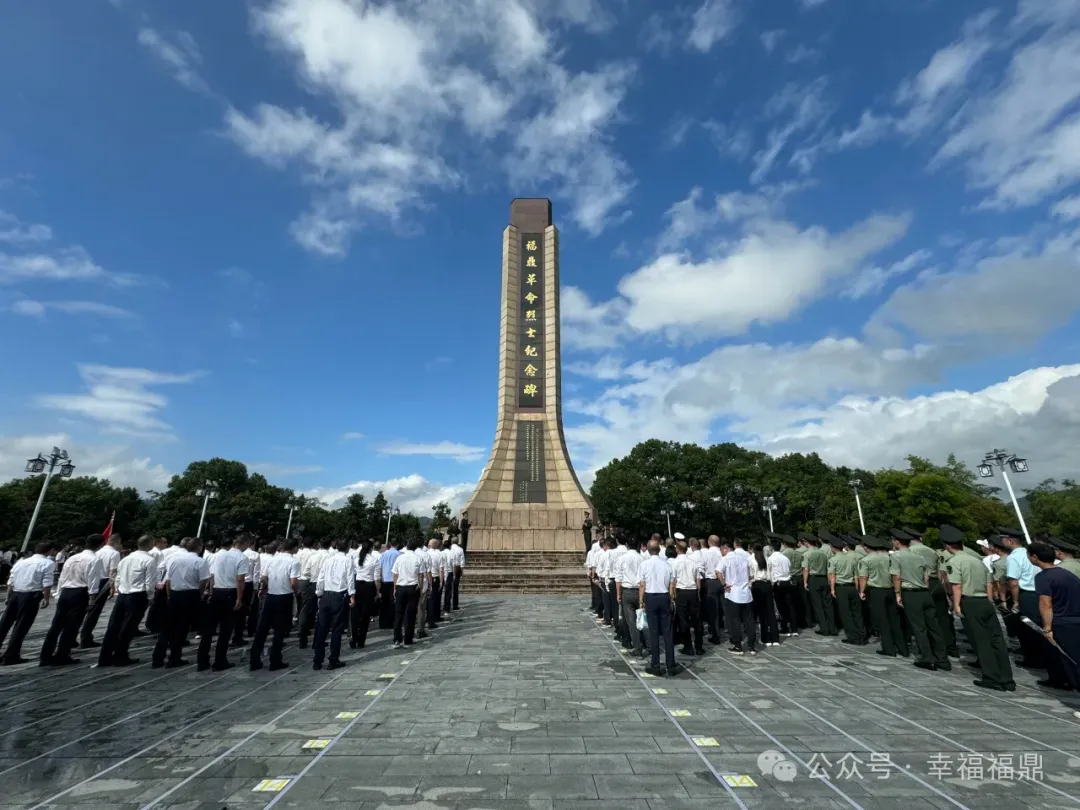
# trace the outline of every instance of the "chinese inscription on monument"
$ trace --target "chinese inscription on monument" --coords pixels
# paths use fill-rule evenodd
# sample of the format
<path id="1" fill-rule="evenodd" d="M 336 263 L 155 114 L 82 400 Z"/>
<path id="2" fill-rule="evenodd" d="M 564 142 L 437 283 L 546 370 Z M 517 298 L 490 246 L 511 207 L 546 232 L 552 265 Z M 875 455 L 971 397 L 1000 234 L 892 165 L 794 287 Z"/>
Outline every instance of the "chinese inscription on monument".
<path id="1" fill-rule="evenodd" d="M 518 380 L 519 386 L 518 407 L 543 408 L 545 391 L 544 322 L 544 234 L 522 234 L 519 255 L 521 260 L 519 289 L 520 315 Z"/>

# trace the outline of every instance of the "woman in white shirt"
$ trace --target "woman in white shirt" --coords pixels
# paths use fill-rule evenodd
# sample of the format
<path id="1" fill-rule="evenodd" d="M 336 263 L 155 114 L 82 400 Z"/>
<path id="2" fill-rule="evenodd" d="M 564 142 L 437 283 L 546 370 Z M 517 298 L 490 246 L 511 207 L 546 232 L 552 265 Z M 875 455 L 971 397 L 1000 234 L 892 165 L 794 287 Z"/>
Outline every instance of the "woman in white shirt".
<path id="1" fill-rule="evenodd" d="M 754 543 L 750 557 L 751 587 L 754 615 L 759 624 L 761 641 L 766 647 L 779 645 L 779 632 L 775 609 L 773 586 L 764 549 L 762 543 Z"/>
<path id="2" fill-rule="evenodd" d="M 376 613 L 377 607 L 379 582 L 381 578 L 379 566 L 380 554 L 374 549 L 372 540 L 365 540 L 360 545 L 357 557 L 357 574 L 355 602 L 350 611 L 350 620 L 351 628 L 349 646 L 354 649 L 359 649 L 365 646 L 371 618 Z"/>

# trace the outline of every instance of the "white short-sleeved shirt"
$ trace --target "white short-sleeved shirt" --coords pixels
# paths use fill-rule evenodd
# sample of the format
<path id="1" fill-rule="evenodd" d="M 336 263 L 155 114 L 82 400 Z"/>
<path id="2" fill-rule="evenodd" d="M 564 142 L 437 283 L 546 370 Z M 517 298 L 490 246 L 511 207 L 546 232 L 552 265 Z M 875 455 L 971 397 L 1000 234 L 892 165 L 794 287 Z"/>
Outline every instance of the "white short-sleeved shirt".
<path id="1" fill-rule="evenodd" d="M 279 552 L 271 556 L 260 576 L 267 581 L 267 594 L 276 596 L 292 594 L 293 590 L 291 579 L 299 579 L 300 569 L 300 563 L 293 555 L 286 552 Z"/>
<path id="2" fill-rule="evenodd" d="M 121 559 L 121 553 L 110 545 L 106 544 L 96 551 L 95 555 L 101 564 L 101 578 L 104 579 L 110 578 L 115 574 Z"/>
<path id="3" fill-rule="evenodd" d="M 182 591 L 197 590 L 201 582 L 209 579 L 210 573 L 205 560 L 199 556 L 185 549 L 181 549 L 176 553 L 170 555 L 166 561 L 165 580 L 169 582 L 172 591 Z"/>
<path id="4" fill-rule="evenodd" d="M 256 583 L 261 580 L 261 555 L 253 549 L 249 548 L 242 552 L 249 562 L 248 572 L 245 575 L 245 583 L 251 582 Z"/>
<path id="5" fill-rule="evenodd" d="M 723 575 L 725 586 L 725 598 L 738 604 L 750 603 L 752 599 L 750 588 L 750 579 L 751 573 L 749 555 L 737 553 L 733 551 L 723 557 L 717 570 Z"/>
<path id="6" fill-rule="evenodd" d="M 640 575 L 639 584 L 644 582 L 646 594 L 655 594 L 668 593 L 673 574 L 667 559 L 663 556 L 650 554 L 640 567 Z"/>
<path id="7" fill-rule="evenodd" d="M 456 543 L 453 543 L 451 548 L 453 565 L 460 567 L 463 569 L 466 567 L 466 562 L 465 553 L 461 546 Z"/>
<path id="8" fill-rule="evenodd" d="M 320 566 L 316 581 L 316 593 L 321 596 L 325 593 L 346 593 L 351 596 L 356 593 L 356 570 L 354 560 L 344 552 L 335 551 L 331 552 L 320 552 L 327 554 Z"/>
<path id="9" fill-rule="evenodd" d="M 47 588 L 51 588 L 54 582 L 55 563 L 44 555 L 34 554 L 30 557 L 17 561 L 13 566 L 9 576 L 9 584 L 15 592 L 39 592 Z"/>
<path id="10" fill-rule="evenodd" d="M 694 560 L 687 553 L 676 557 L 672 562 L 671 567 L 676 579 L 676 588 L 683 590 L 697 590 L 697 585 L 698 567 Z"/>
<path id="11" fill-rule="evenodd" d="M 69 557 L 62 570 L 58 586 L 60 590 L 68 588 L 87 588 L 90 595 L 98 592 L 101 579 L 103 580 L 101 562 L 94 552 L 87 548 L 80 552 Z"/>
<path id="12" fill-rule="evenodd" d="M 309 553 L 302 558 L 297 555 L 298 562 L 300 563 L 300 580 L 315 583 L 318 581 L 322 567 L 333 552 L 323 549 L 314 550 L 308 549 Z"/>
<path id="13" fill-rule="evenodd" d="M 719 547 L 710 547 L 703 550 L 701 554 L 701 564 L 704 578 L 709 579 L 715 579 L 717 569 L 722 558 L 722 554 Z"/>
<path id="14" fill-rule="evenodd" d="M 412 550 L 407 550 L 401 554 L 394 560 L 392 572 L 397 578 L 396 586 L 414 586 L 418 584 L 422 572 L 422 562 L 418 555 Z"/>
<path id="15" fill-rule="evenodd" d="M 130 594 L 144 592 L 151 597 L 158 586 L 158 568 L 157 563 L 153 556 L 148 552 L 136 550 L 123 559 L 118 566 L 115 582 L 119 594 Z"/>
<path id="16" fill-rule="evenodd" d="M 643 556 L 636 550 L 630 549 L 620 558 L 616 577 L 623 588 L 636 588 L 640 583 L 640 568 L 643 562 Z"/>
<path id="17" fill-rule="evenodd" d="M 242 551 L 233 548 L 216 552 L 208 563 L 208 568 L 213 580 L 213 587 L 219 589 L 235 589 L 237 576 L 244 576 L 245 582 L 250 573 L 250 562 Z"/>
<path id="18" fill-rule="evenodd" d="M 357 570 L 357 579 L 360 581 L 373 583 L 382 578 L 380 576 L 379 562 L 381 554 L 373 549 L 370 551 L 365 559 L 359 563 Z"/>
<path id="19" fill-rule="evenodd" d="M 790 581 L 791 571 L 791 564 L 787 557 L 779 551 L 773 551 L 767 559 L 768 577 L 770 582 L 775 583 L 786 581 Z"/>

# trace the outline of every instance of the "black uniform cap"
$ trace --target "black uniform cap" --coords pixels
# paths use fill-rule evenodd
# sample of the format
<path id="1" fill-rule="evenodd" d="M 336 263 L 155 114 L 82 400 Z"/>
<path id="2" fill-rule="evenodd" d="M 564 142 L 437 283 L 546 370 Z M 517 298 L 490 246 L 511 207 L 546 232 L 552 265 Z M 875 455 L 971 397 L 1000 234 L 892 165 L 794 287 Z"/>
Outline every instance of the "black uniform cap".
<path id="1" fill-rule="evenodd" d="M 779 540 L 783 538 L 780 534 L 770 531 L 766 531 L 764 534 L 765 538 L 772 540 Z"/>
<path id="2" fill-rule="evenodd" d="M 816 536 L 808 532 L 800 531 L 798 534 L 798 539 L 805 541 L 815 541 L 819 539 Z"/>
<path id="3" fill-rule="evenodd" d="M 1050 536 L 1046 541 L 1055 549 L 1075 554 L 1078 551 L 1077 547 L 1073 544 L 1055 537 Z"/>
<path id="4" fill-rule="evenodd" d="M 790 535 L 785 534 L 780 536 L 781 541 L 786 544 L 795 544 L 796 542 L 795 538 Z"/>
<path id="5" fill-rule="evenodd" d="M 886 539 L 875 537 L 869 537 L 863 542 L 873 548 L 879 550 L 889 550 L 891 547 L 891 543 Z"/>
<path id="6" fill-rule="evenodd" d="M 994 531 L 1000 535 L 1020 539 L 1024 538 L 1024 533 L 1019 529 L 1011 527 L 997 526 Z"/>
<path id="7" fill-rule="evenodd" d="M 843 549 L 847 547 L 846 542 L 840 538 L 832 536 L 829 542 L 834 548 Z"/>
<path id="8" fill-rule="evenodd" d="M 892 537 L 901 540 L 905 540 L 909 541 L 914 538 L 910 535 L 904 531 L 900 529 L 893 528 L 889 530 Z"/>
<path id="9" fill-rule="evenodd" d="M 1009 550 L 1002 537 L 996 533 L 987 538 L 991 546 L 1003 550 Z"/>
<path id="10" fill-rule="evenodd" d="M 828 531 L 821 531 L 818 535 L 822 541 L 831 544 L 840 539 Z"/>
<path id="11" fill-rule="evenodd" d="M 905 526 L 901 528 L 904 532 L 914 539 L 921 539 L 923 536 L 923 532 L 909 526 Z"/>
<path id="12" fill-rule="evenodd" d="M 939 527 L 939 535 L 943 543 L 947 545 L 963 547 L 964 539 L 964 533 L 951 524 L 944 524 Z"/>

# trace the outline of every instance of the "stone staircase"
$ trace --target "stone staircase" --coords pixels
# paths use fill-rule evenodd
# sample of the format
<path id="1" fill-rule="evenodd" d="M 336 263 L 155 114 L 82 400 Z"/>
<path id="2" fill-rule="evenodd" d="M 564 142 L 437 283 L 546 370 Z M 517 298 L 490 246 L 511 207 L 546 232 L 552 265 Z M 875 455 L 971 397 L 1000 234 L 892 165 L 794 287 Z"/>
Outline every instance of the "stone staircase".
<path id="1" fill-rule="evenodd" d="M 584 574 L 584 552 L 528 551 L 474 551 L 468 553 L 466 569 L 461 582 L 461 589 L 467 593 L 478 594 L 587 594 L 590 588 Z"/>

